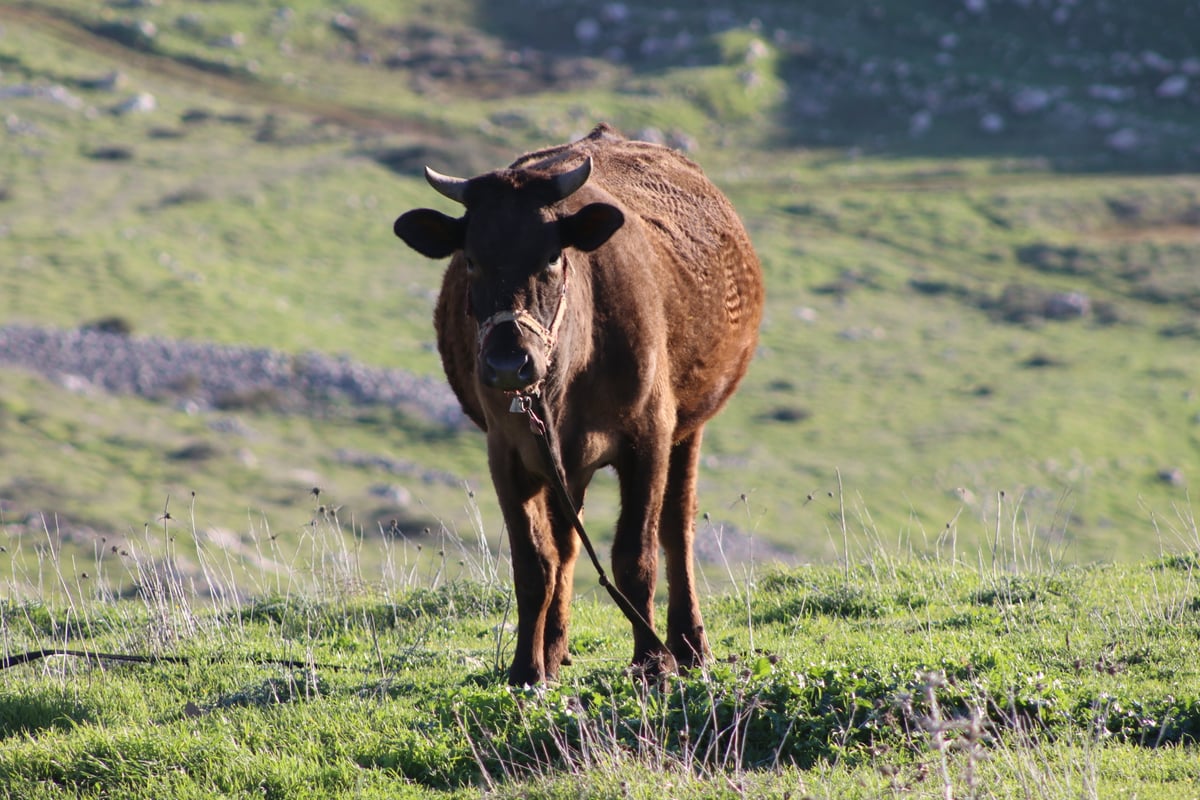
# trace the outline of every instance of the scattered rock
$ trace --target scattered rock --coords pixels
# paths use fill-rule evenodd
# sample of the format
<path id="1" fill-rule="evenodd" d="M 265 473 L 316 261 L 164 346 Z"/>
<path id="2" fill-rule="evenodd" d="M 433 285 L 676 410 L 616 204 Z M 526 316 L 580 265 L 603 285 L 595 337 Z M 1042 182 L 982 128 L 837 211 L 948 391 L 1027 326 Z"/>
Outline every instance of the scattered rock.
<path id="1" fill-rule="evenodd" d="M 224 49 L 240 49 L 245 46 L 246 38 L 244 34 L 240 32 L 233 32 L 233 33 L 215 38 L 210 43 L 211 46 Z"/>
<path id="2" fill-rule="evenodd" d="M 451 473 L 429 469 L 417 463 L 387 456 L 346 449 L 339 449 L 333 455 L 337 463 L 361 469 L 378 470 L 390 474 L 419 480 L 424 483 L 457 487 L 461 488 L 464 484 L 460 477 Z"/>
<path id="3" fill-rule="evenodd" d="M 665 145 L 666 141 L 664 134 L 660 129 L 653 127 L 647 127 L 636 131 L 633 137 L 637 140 L 654 144 Z"/>
<path id="4" fill-rule="evenodd" d="M 667 132 L 665 144 L 669 147 L 680 151 L 684 153 L 693 153 L 697 151 L 699 147 L 698 140 L 689 134 L 682 131 L 673 130 Z"/>
<path id="5" fill-rule="evenodd" d="M 54 84 L 47 86 L 32 84 L 17 84 L 8 86 L 0 86 L 0 99 L 11 98 L 35 98 L 49 101 L 73 110 L 83 110 L 86 106 L 84 101 L 60 84 Z"/>
<path id="6" fill-rule="evenodd" d="M 114 70 L 100 76 L 89 78 L 82 78 L 75 80 L 74 84 L 83 90 L 111 92 L 126 88 L 129 82 L 127 75 L 119 70 Z"/>
<path id="7" fill-rule="evenodd" d="M 406 507 L 412 504 L 412 494 L 408 489 L 398 484 L 386 483 L 388 484 L 375 484 L 368 489 L 369 494 L 382 499 L 396 506 Z"/>
<path id="8" fill-rule="evenodd" d="M 1117 152 L 1125 154 L 1135 151 L 1139 146 L 1141 142 L 1141 138 L 1136 130 L 1128 127 L 1124 127 L 1114 132 L 1105 138 L 1105 143 L 1108 148 Z"/>
<path id="9" fill-rule="evenodd" d="M 1136 91 L 1131 87 L 1125 87 L 1103 84 L 1094 84 L 1088 87 L 1088 93 L 1089 97 L 1106 102 L 1117 103 L 1121 103 L 1129 101 L 1136 95 Z"/>
<path id="10" fill-rule="evenodd" d="M 748 64 L 754 64 L 768 57 L 771 51 L 769 46 L 760 39 L 756 38 L 751 40 L 747 46 L 743 59 Z"/>
<path id="11" fill-rule="evenodd" d="M 550 87 L 561 89 L 588 86 L 615 67 L 594 58 L 581 57 L 577 52 L 560 54 L 530 47 L 515 49 L 495 37 L 468 30 L 446 30 L 422 22 L 398 28 L 388 28 L 383 34 L 363 32 L 363 38 L 371 40 L 359 47 L 359 58 L 368 51 L 382 51 L 378 59 L 387 69 L 407 72 L 415 91 L 428 94 L 446 89 L 480 98 L 505 98 L 542 91 Z M 594 17 L 585 17 L 575 25 L 575 36 L 580 43 L 599 40 L 604 29 Z"/>
<path id="12" fill-rule="evenodd" d="M 869 341 L 880 341 L 886 339 L 886 332 L 882 327 L 876 326 L 857 326 L 841 330 L 838 335 L 843 340 L 852 342 Z"/>
<path id="13" fill-rule="evenodd" d="M 1092 309 L 1091 299 L 1083 292 L 1050 292 L 1035 285 L 1015 283 L 1006 286 L 997 299 L 983 299 L 980 305 L 1002 320 L 1010 323 L 1027 324 L 1050 320 L 1061 321 L 1081 318 L 1088 315 Z M 1022 260 L 1032 264 L 1030 257 L 1026 256 Z"/>
<path id="14" fill-rule="evenodd" d="M 606 22 L 617 25 L 624 23 L 629 19 L 630 13 L 628 6 L 624 3 L 618 2 L 605 4 L 601 10 L 601 17 Z"/>
<path id="15" fill-rule="evenodd" d="M 117 115 L 124 115 L 136 113 L 146 113 L 156 110 L 157 106 L 157 101 L 155 96 L 147 92 L 139 92 L 122 102 L 112 107 L 111 112 Z"/>
<path id="16" fill-rule="evenodd" d="M 598 40 L 601 34 L 601 27 L 598 21 L 590 17 L 584 17 L 577 22 L 574 27 L 574 35 L 579 42 L 584 45 L 592 45 Z"/>
<path id="17" fill-rule="evenodd" d="M 1140 57 L 1141 63 L 1150 69 L 1162 73 L 1172 72 L 1175 68 L 1174 62 L 1153 51 L 1143 51 Z"/>
<path id="18" fill-rule="evenodd" d="M 1183 471 L 1177 467 L 1162 468 L 1158 471 L 1156 477 L 1161 482 L 1174 487 L 1181 487 L 1187 484 Z"/>
<path id="19" fill-rule="evenodd" d="M 331 29 L 348 40 L 355 43 L 359 42 L 359 21 L 353 15 L 343 12 L 339 12 L 334 15 L 330 22 Z"/>
<path id="20" fill-rule="evenodd" d="M 1047 297 L 1043 309 L 1043 314 L 1047 319 L 1062 320 L 1087 316 L 1091 310 L 1091 302 L 1087 295 L 1080 292 L 1062 292 L 1053 293 Z"/>
<path id="21" fill-rule="evenodd" d="M 1158 97 L 1166 99 L 1178 98 L 1187 94 L 1189 87 L 1189 80 L 1188 76 L 1181 74 L 1173 74 L 1162 81 L 1157 87 L 1155 92 Z"/>
<path id="22" fill-rule="evenodd" d="M 400 408 L 417 417 L 452 430 L 467 427 L 467 421 L 445 382 L 403 371 L 371 367 L 315 353 L 294 356 L 266 349 L 132 336 L 95 330 L 63 330 L 13 325 L 0 327 L 0 363 L 21 367 L 60 381 L 63 375 L 75 376 L 104 391 L 170 401 L 189 400 L 202 409 L 246 407 L 265 404 L 287 411 L 303 412 L 339 404 Z"/>
<path id="23" fill-rule="evenodd" d="M 1118 124 L 1119 118 L 1117 114 L 1110 109 L 1100 109 L 1091 116 L 1090 123 L 1094 128 L 1101 130 L 1111 130 Z"/>
<path id="24" fill-rule="evenodd" d="M 989 134 L 998 134 L 1003 132 L 1006 126 L 1004 118 L 1000 114 L 993 112 L 988 112 L 981 117 L 979 123 L 980 130 Z"/>
<path id="25" fill-rule="evenodd" d="M 100 22 L 89 29 L 98 36 L 110 39 L 130 48 L 147 51 L 153 49 L 155 40 L 158 34 L 157 26 L 149 20 L 131 20 L 126 19 Z"/>
<path id="26" fill-rule="evenodd" d="M 1053 102 L 1053 95 L 1048 91 L 1038 88 L 1024 88 L 1017 91 L 1013 96 L 1010 104 L 1013 112 L 1019 115 L 1029 115 L 1044 110 Z"/>
<path id="27" fill-rule="evenodd" d="M 916 112 L 910 117 L 909 124 L 909 134 L 913 137 L 920 137 L 931 129 L 933 121 L 933 113 L 925 108 Z"/>

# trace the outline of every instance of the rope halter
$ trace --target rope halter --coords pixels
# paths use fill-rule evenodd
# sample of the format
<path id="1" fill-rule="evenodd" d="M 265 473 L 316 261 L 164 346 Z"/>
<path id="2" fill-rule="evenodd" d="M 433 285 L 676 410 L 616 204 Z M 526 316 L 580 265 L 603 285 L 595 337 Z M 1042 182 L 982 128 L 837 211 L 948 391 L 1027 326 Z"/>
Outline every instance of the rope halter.
<path id="1" fill-rule="evenodd" d="M 486 319 L 479 326 L 477 341 L 477 352 L 482 353 L 487 340 L 498 325 L 508 322 L 514 323 L 520 332 L 533 334 L 540 342 L 546 359 L 547 375 L 553 362 L 554 349 L 566 309 L 567 275 L 565 261 L 563 267 L 563 278 L 553 318 L 548 328 L 525 308 L 497 312 Z M 517 405 L 517 396 L 534 396 L 539 395 L 545 376 L 524 389 L 510 392 L 514 397 L 513 408 Z"/>

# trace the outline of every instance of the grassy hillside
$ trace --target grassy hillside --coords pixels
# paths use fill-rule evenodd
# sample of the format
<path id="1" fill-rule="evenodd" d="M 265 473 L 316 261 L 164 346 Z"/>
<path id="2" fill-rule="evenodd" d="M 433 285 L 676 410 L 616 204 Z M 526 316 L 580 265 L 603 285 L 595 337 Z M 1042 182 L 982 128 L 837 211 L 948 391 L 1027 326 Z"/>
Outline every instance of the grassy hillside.
<path id="1" fill-rule="evenodd" d="M 46 565 L 49 580 L 62 580 L 69 603 L 0 604 L 5 660 L 42 648 L 183 658 L 186 663 L 135 664 L 61 656 L 9 668 L 0 689 L 0 788 L 11 797 L 477 797 L 603 797 L 1024 798 L 1194 797 L 1200 781 L 1195 745 L 1200 733 L 1200 677 L 1193 657 L 1200 628 L 1194 558 L 1169 558 L 1121 566 L 1057 568 L 1029 562 L 1006 544 L 973 554 L 980 566 L 923 561 L 875 548 L 849 566 L 764 571 L 705 601 L 716 659 L 703 670 L 650 687 L 624 671 L 630 648 L 628 627 L 600 594 L 581 599 L 575 610 L 571 665 L 558 686 L 509 690 L 501 681 L 512 646 L 512 595 L 494 552 L 467 547 L 470 576 L 456 581 L 397 570 L 375 591 L 356 585 L 362 552 L 338 555 L 338 531 L 325 522 L 314 529 L 312 549 L 280 583 L 263 571 L 264 591 L 251 601 L 224 594 L 215 604 L 175 579 L 151 583 L 138 599 L 114 600 L 54 562 Z M 219 586 L 224 556 L 214 551 L 206 568 Z"/>
<path id="2" fill-rule="evenodd" d="M 106 4 L 64 1 L 0 7 L 0 84 L 5 112 L 0 169 L 0 321 L 69 327 L 116 314 L 141 334 L 347 355 L 368 364 L 439 374 L 429 318 L 441 268 L 404 249 L 390 234 L 391 219 L 413 205 L 444 205 L 418 177 L 422 164 L 465 175 L 502 165 L 523 151 L 585 133 L 597 120 L 686 149 L 730 195 L 750 229 L 767 271 L 768 309 L 760 354 L 741 394 L 709 430 L 701 485 L 705 530 L 808 561 L 843 557 L 843 528 L 911 551 L 957 555 L 995 539 L 1002 518 L 1042 558 L 1082 563 L 1195 549 L 1189 494 L 1200 436 L 1197 358 L 1200 236 L 1200 67 L 1191 48 L 1199 28 L 1193 3 L 1163 2 L 1144 8 L 912 1 L 901 4 L 757 3 L 752 9 L 716 3 L 361 2 L 342 10 L 315 2 Z M 50 547 L 85 564 L 106 546 L 150 543 L 164 509 L 201 508 L 205 536 L 251 552 L 265 536 L 296 553 L 322 506 L 337 508 L 350 542 L 378 537 L 394 518 L 429 553 L 442 529 L 500 539 L 478 435 L 429 429 L 390 411 L 335 407 L 307 417 L 261 408 L 190 412 L 172 403 L 88 394 L 13 369 L 0 369 L 0 535 L 11 592 L 22 593 Z M 608 476 L 588 504 L 598 532 L 616 515 Z M 390 459 L 453 478 L 430 483 L 380 467 Z M 196 565 L 191 543 L 175 554 Z"/>

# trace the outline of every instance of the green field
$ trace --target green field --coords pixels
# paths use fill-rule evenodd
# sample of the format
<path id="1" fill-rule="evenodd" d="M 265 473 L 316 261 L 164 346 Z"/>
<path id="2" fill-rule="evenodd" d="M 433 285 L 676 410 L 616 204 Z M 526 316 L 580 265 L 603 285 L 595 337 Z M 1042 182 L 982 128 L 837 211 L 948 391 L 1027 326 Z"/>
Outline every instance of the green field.
<path id="1" fill-rule="evenodd" d="M 0 604 L 6 663 L 34 650 L 68 648 L 80 653 L 9 666 L 0 685 L 0 787 L 6 797 L 219 797 L 774 798 L 1193 798 L 1200 789 L 1200 678 L 1193 655 L 1200 629 L 1195 556 L 1086 568 L 1030 563 L 1018 542 L 970 554 L 976 567 L 873 549 L 848 565 L 753 571 L 704 601 L 715 659 L 701 670 L 648 685 L 627 671 L 630 630 L 601 593 L 576 602 L 571 665 L 553 687 L 508 688 L 503 680 L 512 645 L 513 599 L 502 558 L 486 548 L 462 547 L 468 574 L 458 579 L 405 570 L 402 553 L 342 552 L 337 528 L 322 522 L 284 580 L 264 570 L 258 596 L 201 595 L 178 579 L 155 580 L 132 600 L 97 595 L 95 583 L 47 564 L 47 578 L 61 582 L 67 603 Z M 396 569 L 370 589 L 360 566 L 367 554 L 392 561 Z M 204 561 L 209 587 L 221 587 L 226 556 L 213 550 Z M 137 654 L 177 661 L 135 664 L 86 657 L 87 653 Z"/>
<path id="2" fill-rule="evenodd" d="M 339 403 L 282 411 L 268 395 L 211 408 L 188 403 L 187 386 L 159 398 L 116 394 L 0 362 L 0 628 L 4 658 L 43 647 L 190 657 L 191 663 L 127 664 L 57 656 L 4 670 L 0 688 L 0 793 L 7 797 L 721 797 L 1190 798 L 1200 796 L 1197 533 L 1192 496 L 1200 448 L 1200 9 L 1182 0 L 1132 4 L 911 0 L 897 3 L 513 0 L 366 0 L 344 7 L 314 2 L 57 2 L 0 4 L 0 324 L 68 329 L 116 318 L 135 336 L 260 347 L 440 376 L 430 316 L 442 272 L 391 236 L 393 218 L 416 205 L 452 209 L 420 179 L 422 165 L 464 176 L 503 166 L 520 153 L 585 134 L 597 121 L 686 150 L 735 202 L 765 266 L 768 302 L 759 353 L 739 394 L 706 431 L 700 490 L 705 613 L 717 659 L 703 671 L 650 688 L 626 673 L 629 632 L 585 573 L 563 683 L 534 691 L 502 687 L 514 619 L 505 534 L 487 482 L 483 436 L 400 409 Z M 600 474 L 588 499 L 588 520 L 603 552 L 617 508 L 612 476 Z"/>

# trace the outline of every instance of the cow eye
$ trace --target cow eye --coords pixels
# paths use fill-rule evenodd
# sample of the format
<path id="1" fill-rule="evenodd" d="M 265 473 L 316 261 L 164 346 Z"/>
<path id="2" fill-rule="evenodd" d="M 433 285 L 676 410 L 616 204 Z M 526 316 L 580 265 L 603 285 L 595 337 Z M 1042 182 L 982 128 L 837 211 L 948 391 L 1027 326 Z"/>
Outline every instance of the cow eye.
<path id="1" fill-rule="evenodd" d="M 561 252 L 559 252 L 552 255 L 547 264 L 546 269 L 548 271 L 556 271 L 562 268 L 563 256 Z"/>
<path id="2" fill-rule="evenodd" d="M 467 274 L 470 276 L 475 276 L 478 272 L 478 268 L 474 261 L 470 257 L 464 256 L 464 262 Z"/>

